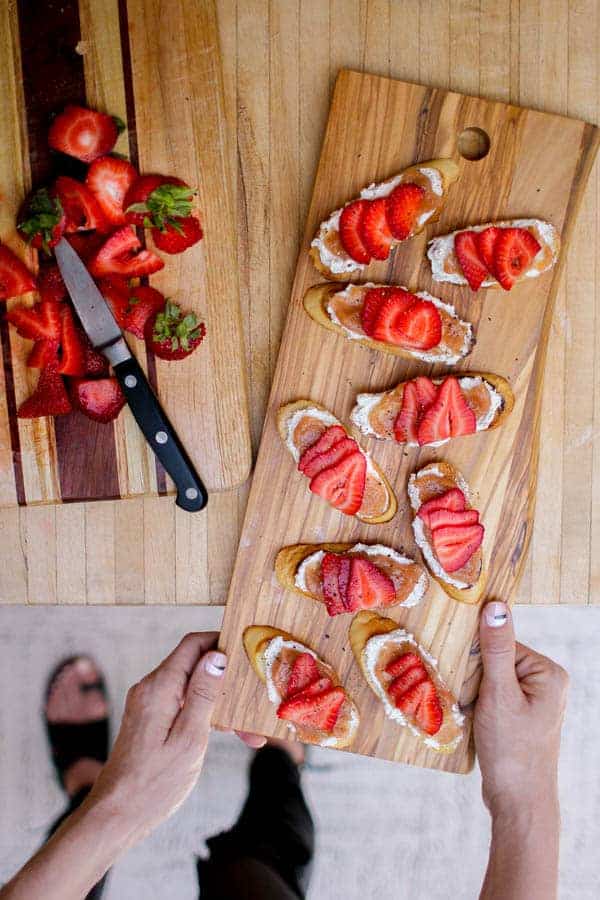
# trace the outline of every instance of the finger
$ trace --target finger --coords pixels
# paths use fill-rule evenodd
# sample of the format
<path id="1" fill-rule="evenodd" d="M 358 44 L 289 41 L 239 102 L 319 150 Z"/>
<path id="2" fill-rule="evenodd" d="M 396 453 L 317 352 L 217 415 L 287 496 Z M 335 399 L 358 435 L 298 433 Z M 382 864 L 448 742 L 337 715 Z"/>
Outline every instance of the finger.
<path id="1" fill-rule="evenodd" d="M 216 698 L 221 686 L 227 662 L 226 654 L 212 649 L 201 658 L 191 675 L 188 683 L 183 706 L 174 723 L 169 739 L 178 740 L 184 738 L 188 744 L 200 746 L 206 740 L 210 728 L 212 712 Z"/>
<path id="2" fill-rule="evenodd" d="M 178 645 L 159 665 L 150 675 L 157 683 L 164 683 L 175 677 L 179 681 L 186 683 L 194 670 L 201 656 L 214 646 L 215 646 L 218 638 L 218 632 L 205 632 L 195 633 L 191 632 L 185 635 Z"/>
<path id="3" fill-rule="evenodd" d="M 516 651 L 514 630 L 510 611 L 505 603 L 494 601 L 486 604 L 483 609 L 480 620 L 480 644 L 484 673 L 484 678 L 489 685 L 505 687 L 511 685 L 517 686 L 517 681 L 515 669 L 515 659 Z"/>
<path id="4" fill-rule="evenodd" d="M 240 731 L 235 731 L 236 735 L 251 749 L 261 749 L 267 742 L 267 738 L 261 735 Z"/>

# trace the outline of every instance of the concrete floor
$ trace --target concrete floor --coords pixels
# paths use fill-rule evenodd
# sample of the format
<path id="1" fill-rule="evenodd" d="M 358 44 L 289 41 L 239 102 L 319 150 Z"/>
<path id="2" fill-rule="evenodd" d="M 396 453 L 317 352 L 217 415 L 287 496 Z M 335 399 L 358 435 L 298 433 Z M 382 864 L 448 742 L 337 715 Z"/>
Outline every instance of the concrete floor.
<path id="1" fill-rule="evenodd" d="M 332 751 L 314 750 L 305 777 L 306 792 L 318 825 L 318 851 L 309 900 L 382 900 L 402 896 L 423 900 L 472 900 L 477 897 L 487 857 L 489 821 L 480 800 L 480 780 L 477 772 L 466 778 L 404 767 Z M 0 884 L 13 873 L 42 840 L 48 825 L 64 803 L 50 766 L 40 714 L 41 694 L 49 671 L 57 661 L 72 652 L 88 651 L 104 666 L 117 722 L 128 685 L 156 664 L 185 632 L 217 625 L 221 611 L 216 608 L 26 608 L 0 607 L 0 681 L 3 701 L 0 710 Z M 596 900 L 600 895 L 600 874 L 597 863 L 600 840 L 600 769 L 598 765 L 600 673 L 600 608 L 520 607 L 516 613 L 519 638 L 560 661 L 572 674 L 572 686 L 564 733 L 560 780 L 563 816 L 561 900 Z M 205 837 L 231 825 L 243 800 L 248 752 L 233 736 L 215 734 L 198 788 L 174 817 L 115 867 L 105 897 L 109 900 L 191 900 L 197 896 L 193 855 L 203 851 Z"/>

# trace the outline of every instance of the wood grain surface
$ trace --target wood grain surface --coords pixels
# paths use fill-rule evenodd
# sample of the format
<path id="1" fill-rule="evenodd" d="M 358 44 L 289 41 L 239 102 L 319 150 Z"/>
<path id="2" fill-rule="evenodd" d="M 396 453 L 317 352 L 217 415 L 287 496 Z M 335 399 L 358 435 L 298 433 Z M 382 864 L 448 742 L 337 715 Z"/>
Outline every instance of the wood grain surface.
<path id="1" fill-rule="evenodd" d="M 598 121 L 600 105 L 600 12 L 595 0 L 571 4 L 564 0 L 481 0 L 480 4 L 465 0 L 262 0 L 217 0 L 231 169 L 235 176 L 238 220 L 238 257 L 249 377 L 249 395 L 253 443 L 258 442 L 335 79 L 342 66 Z M 149 498 L 122 502 L 0 510 L 0 596 L 5 603 L 222 603 L 226 593 L 247 497 L 247 487 L 213 497 L 207 511 L 193 518 L 176 510 L 170 500 Z M 584 197 L 557 297 L 550 337 L 542 407 L 536 520 L 516 601 L 523 603 L 600 603 L 600 393 L 591 389 L 600 379 L 598 267 L 589 264 L 600 252 L 598 220 L 598 167 L 596 163 Z M 104 66 L 116 47 L 111 28 L 97 33 L 93 66 Z M 2 41 L 9 40 L 15 22 L 6 3 L 0 10 Z M 17 81 L 8 96 L 18 109 L 21 86 Z M 10 89 L 12 73 L 4 68 L 1 79 Z M 84 7 L 93 11 L 106 4 L 91 0 Z M 8 452 L 3 439 L 0 454 Z"/>

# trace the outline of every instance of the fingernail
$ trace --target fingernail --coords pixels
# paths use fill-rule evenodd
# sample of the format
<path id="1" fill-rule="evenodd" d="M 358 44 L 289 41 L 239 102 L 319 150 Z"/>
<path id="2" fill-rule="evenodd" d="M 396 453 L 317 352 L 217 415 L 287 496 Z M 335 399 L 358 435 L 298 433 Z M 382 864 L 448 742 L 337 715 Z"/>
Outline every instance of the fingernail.
<path id="1" fill-rule="evenodd" d="M 508 609 L 506 603 L 494 601 L 487 604 L 484 611 L 486 623 L 489 627 L 496 628 L 502 627 L 506 624 L 508 617 Z"/>
<path id="2" fill-rule="evenodd" d="M 204 656 L 204 667 L 206 672 L 213 677 L 219 678 L 223 676 L 227 665 L 227 658 L 224 653 L 217 651 L 211 651 Z"/>

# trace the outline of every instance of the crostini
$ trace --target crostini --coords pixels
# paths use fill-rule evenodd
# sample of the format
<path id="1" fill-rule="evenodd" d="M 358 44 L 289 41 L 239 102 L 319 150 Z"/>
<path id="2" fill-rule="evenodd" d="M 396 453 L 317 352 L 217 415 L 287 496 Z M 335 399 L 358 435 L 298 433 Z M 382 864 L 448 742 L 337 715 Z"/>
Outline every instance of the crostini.
<path id="1" fill-rule="evenodd" d="M 455 364 L 471 352 L 474 342 L 472 323 L 460 320 L 453 306 L 423 291 L 415 294 L 400 286 L 377 285 L 370 283 L 363 285 L 341 285 L 328 283 L 310 287 L 304 298 L 304 307 L 309 316 L 317 323 L 363 346 L 405 358 L 449 365 Z"/>
<path id="2" fill-rule="evenodd" d="M 340 683 L 335 671 L 320 659 L 314 651 L 284 631 L 267 626 L 254 625 L 245 629 L 243 637 L 244 646 L 249 660 L 256 674 L 266 685 L 269 699 L 277 708 L 277 717 L 288 724 L 289 728 L 302 742 L 338 748 L 348 747 L 355 737 L 359 724 L 359 714 L 356 706 Z"/>
<path id="3" fill-rule="evenodd" d="M 439 446 L 456 437 L 489 430 L 498 427 L 510 413 L 514 405 L 514 396 L 509 384 L 504 378 L 490 373 L 470 373 L 451 375 L 431 379 L 426 376 L 419 376 L 409 381 L 402 382 L 392 389 L 384 392 L 359 394 L 351 414 L 351 421 L 363 434 L 383 440 L 392 440 L 408 446 Z"/>
<path id="4" fill-rule="evenodd" d="M 421 551 L 431 573 L 449 596 L 456 600 L 473 604 L 478 603 L 484 591 L 486 579 L 482 548 L 485 527 L 479 522 L 479 512 L 471 507 L 469 500 L 469 489 L 463 477 L 453 466 L 446 462 L 433 462 L 409 476 L 408 493 L 414 517 L 412 523 L 415 540 Z"/>
<path id="5" fill-rule="evenodd" d="M 356 612 L 362 609 L 386 608 L 397 605 L 407 608 L 417 605 L 427 593 L 429 578 L 422 566 L 388 546 L 380 544 L 348 543 L 324 543 L 320 544 L 298 544 L 282 548 L 276 557 L 275 570 L 278 580 L 284 587 L 312 600 L 323 603 L 329 616 Z"/>
<path id="6" fill-rule="evenodd" d="M 298 465 L 298 470 L 310 479 L 309 491 L 317 494 L 342 513 L 353 516 L 366 523 L 381 523 L 389 521 L 397 511 L 397 501 L 392 488 L 384 474 L 373 461 L 368 453 L 361 448 L 335 416 L 318 403 L 310 400 L 300 400 L 283 406 L 277 413 L 277 426 L 282 440 Z"/>
<path id="7" fill-rule="evenodd" d="M 315 267 L 328 278 L 344 280 L 349 274 L 360 272 L 373 260 L 386 260 L 393 244 L 409 239 L 422 231 L 426 224 L 437 219 L 446 200 L 450 185 L 458 178 L 458 165 L 452 159 L 437 159 L 414 165 L 381 183 L 370 185 L 362 190 L 359 197 L 332 213 L 320 226 L 311 244 L 310 254 Z"/>
<path id="8" fill-rule="evenodd" d="M 401 726 L 406 727 L 427 746 L 435 751 L 448 753 L 454 751 L 462 739 L 464 717 L 460 711 L 456 700 L 438 673 L 436 660 L 405 630 L 394 621 L 365 610 L 359 613 L 352 622 L 349 635 L 354 656 L 368 685 L 382 703 L 388 717 Z"/>
<path id="9" fill-rule="evenodd" d="M 468 284 L 473 291 L 499 285 L 508 292 L 517 282 L 540 275 L 553 267 L 557 260 L 560 247 L 560 238 L 554 226 L 543 220 L 530 218 L 482 224 L 437 237 L 430 241 L 427 254 L 431 264 L 432 276 L 435 281 L 464 285 Z"/>

